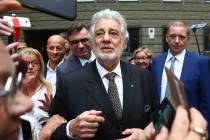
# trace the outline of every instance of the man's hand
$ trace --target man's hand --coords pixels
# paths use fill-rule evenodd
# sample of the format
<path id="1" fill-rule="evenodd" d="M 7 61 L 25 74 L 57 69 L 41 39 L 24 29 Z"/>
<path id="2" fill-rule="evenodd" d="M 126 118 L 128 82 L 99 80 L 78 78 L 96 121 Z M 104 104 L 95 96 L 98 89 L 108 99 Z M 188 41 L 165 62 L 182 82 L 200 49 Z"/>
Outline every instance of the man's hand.
<path id="1" fill-rule="evenodd" d="M 51 137 L 53 133 L 56 129 L 56 128 L 62 124 L 67 122 L 62 116 L 58 115 L 54 115 L 50 118 L 49 118 L 44 126 L 41 130 L 39 134 L 39 139 L 42 140 L 50 140 Z"/>
<path id="2" fill-rule="evenodd" d="M 98 129 L 99 125 L 105 121 L 104 117 L 100 116 L 102 115 L 102 113 L 101 111 L 91 110 L 90 111 L 86 111 L 81 114 L 78 116 L 73 120 L 72 121 L 69 127 L 70 133 L 73 135 L 71 136 L 76 136 L 82 138 L 90 138 L 94 137 L 96 132 L 97 132 L 97 127 Z"/>
<path id="3" fill-rule="evenodd" d="M 16 67 L 19 63 L 20 55 L 17 53 L 15 53 L 11 55 L 11 57 Z M 9 54 L 12 50 L 12 49 L 16 49 L 16 48 L 19 43 L 20 42 L 16 42 L 12 43 L 6 46 L 6 48 Z"/>
<path id="4" fill-rule="evenodd" d="M 202 136 L 197 132 L 193 131 L 194 128 L 199 128 L 203 130 L 203 131 L 207 133 L 207 122 L 203 117 L 199 111 L 194 108 L 192 108 L 190 109 L 190 113 L 191 123 L 190 121 L 187 110 L 182 107 L 178 107 L 177 110 L 174 122 L 173 123 L 172 128 L 170 134 L 166 128 L 162 128 L 160 132 L 156 137 L 155 140 L 201 140 Z"/>
<path id="5" fill-rule="evenodd" d="M 9 23 L 7 23 L 9 22 L 5 20 L 0 18 L 0 35 L 9 36 L 11 35 L 13 31 L 13 27 L 10 27 Z"/>
<path id="6" fill-rule="evenodd" d="M 0 9 L 0 13 L 6 12 L 10 10 L 17 9 L 21 8 L 21 5 L 18 1 L 14 0 L 0 0 L 0 6 L 1 4 Z"/>
<path id="7" fill-rule="evenodd" d="M 122 135 L 127 135 L 129 136 L 123 139 L 120 140 L 149 140 L 153 138 L 154 138 L 155 134 L 155 132 L 154 128 L 153 123 L 151 123 L 143 130 L 139 128 L 135 128 L 127 129 L 122 132 Z"/>

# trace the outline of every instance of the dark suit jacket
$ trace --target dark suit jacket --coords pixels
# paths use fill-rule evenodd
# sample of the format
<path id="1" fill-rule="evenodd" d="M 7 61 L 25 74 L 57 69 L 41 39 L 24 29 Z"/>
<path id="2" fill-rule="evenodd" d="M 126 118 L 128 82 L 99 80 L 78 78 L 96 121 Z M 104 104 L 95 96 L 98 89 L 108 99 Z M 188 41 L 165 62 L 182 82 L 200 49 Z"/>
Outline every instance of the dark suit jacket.
<path id="1" fill-rule="evenodd" d="M 104 139 L 109 140 L 119 138 L 122 131 L 127 128 L 143 128 L 149 123 L 150 119 L 150 114 L 153 107 L 154 100 L 153 99 L 152 86 L 150 74 L 148 71 L 140 69 L 139 68 L 121 61 L 122 76 L 123 78 L 123 110 L 122 121 L 118 123 L 114 114 L 109 97 L 105 89 L 102 81 L 96 67 L 95 60 L 85 67 L 79 70 L 66 75 L 62 77 L 58 83 L 57 91 L 54 99 L 52 103 L 49 111 L 50 115 L 59 114 L 67 119 L 68 121 L 73 119 L 80 114 L 85 111 L 93 109 L 102 111 L 105 122 L 101 124 L 96 133 L 95 139 L 100 140 Z M 53 139 L 67 139 L 66 132 L 66 124 L 64 124 L 58 127 L 53 135 Z"/>
<path id="2" fill-rule="evenodd" d="M 208 58 L 186 51 L 186 55 L 185 56 L 182 70 L 180 79 L 184 84 L 190 107 L 195 107 L 202 112 L 205 117 L 210 124 L 210 66 L 210 62 Z M 167 55 L 167 53 L 164 53 L 154 58 L 152 62 L 152 71 L 151 69 L 153 81 L 156 98 L 155 97 L 157 103 L 161 102 L 160 101 L 161 89 L 161 84 L 162 76 L 164 65 Z"/>
<path id="3" fill-rule="evenodd" d="M 77 70 L 81 68 L 82 68 L 82 66 L 78 58 L 77 56 L 76 58 L 76 56 L 72 54 L 71 56 L 70 56 L 59 66 L 58 67 L 56 70 L 56 75 L 58 80 L 62 75 L 67 75 L 65 74 L 75 71 L 73 70 Z"/>

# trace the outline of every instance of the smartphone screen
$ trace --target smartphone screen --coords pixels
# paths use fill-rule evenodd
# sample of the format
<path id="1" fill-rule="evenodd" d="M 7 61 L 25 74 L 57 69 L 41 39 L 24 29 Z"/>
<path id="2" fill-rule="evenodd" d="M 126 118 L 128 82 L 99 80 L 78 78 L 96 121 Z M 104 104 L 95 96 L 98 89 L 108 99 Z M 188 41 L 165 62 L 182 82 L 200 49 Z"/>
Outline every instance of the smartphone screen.
<path id="1" fill-rule="evenodd" d="M 76 0 L 18 0 L 20 3 L 27 7 L 48 13 L 52 15 L 53 15 L 64 18 L 70 20 L 74 20 L 76 16 Z"/>
<path id="2" fill-rule="evenodd" d="M 170 102 L 167 98 L 165 98 L 160 105 L 154 114 L 153 119 L 153 121 L 156 133 L 159 133 L 162 127 L 164 126 L 168 128 L 170 131 L 175 115 L 176 111 L 173 107 Z"/>

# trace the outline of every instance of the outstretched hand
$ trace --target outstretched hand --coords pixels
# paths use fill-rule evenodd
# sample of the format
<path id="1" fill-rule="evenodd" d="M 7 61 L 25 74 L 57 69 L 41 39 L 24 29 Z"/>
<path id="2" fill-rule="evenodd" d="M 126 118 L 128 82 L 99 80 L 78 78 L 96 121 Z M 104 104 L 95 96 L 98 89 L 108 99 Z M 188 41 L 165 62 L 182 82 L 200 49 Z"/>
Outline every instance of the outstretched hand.
<path id="1" fill-rule="evenodd" d="M 48 98 L 48 96 L 45 92 L 44 97 L 45 95 L 45 100 L 41 99 L 37 100 L 40 101 L 43 105 L 44 106 L 39 106 L 39 108 L 46 112 L 48 112 L 48 109 L 52 101 L 53 97 L 51 94 Z"/>

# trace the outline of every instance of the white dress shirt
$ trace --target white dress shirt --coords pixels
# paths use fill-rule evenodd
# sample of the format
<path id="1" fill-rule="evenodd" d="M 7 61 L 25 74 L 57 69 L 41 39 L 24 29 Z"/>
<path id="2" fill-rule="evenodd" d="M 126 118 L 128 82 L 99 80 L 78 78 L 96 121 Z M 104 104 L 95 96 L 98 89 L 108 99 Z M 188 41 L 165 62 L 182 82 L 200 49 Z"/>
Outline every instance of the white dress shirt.
<path id="1" fill-rule="evenodd" d="M 186 52 L 185 48 L 182 52 L 175 56 L 176 60 L 174 64 L 174 73 L 177 78 L 180 79 L 183 65 L 184 59 Z M 161 83 L 161 93 L 160 102 L 162 102 L 163 98 L 164 100 L 166 90 L 167 82 L 167 78 L 166 73 L 164 68 L 163 68 L 164 69 L 163 71 Z M 173 57 L 173 56 L 170 52 L 169 50 L 168 53 L 165 63 L 164 67 L 165 66 L 170 69 L 171 63 L 171 57 Z"/>
<path id="2" fill-rule="evenodd" d="M 37 100 L 43 99 L 41 100 L 45 100 L 45 98 L 44 94 L 48 92 L 47 91 L 46 87 L 42 86 L 39 86 L 35 92 L 35 93 L 31 98 L 31 99 L 33 103 L 33 107 L 31 111 L 26 113 L 25 114 L 20 116 L 23 120 L 28 120 L 26 121 L 30 122 L 32 129 L 33 127 L 32 133 L 33 137 L 39 138 L 38 137 L 39 133 L 42 127 L 42 123 L 44 123 L 49 117 L 48 112 L 46 112 L 39 108 L 39 106 L 42 106 L 42 103 L 39 101 Z"/>
<path id="3" fill-rule="evenodd" d="M 57 78 L 56 75 L 56 71 L 57 67 L 63 63 L 64 61 L 64 60 L 63 58 L 57 66 L 56 66 L 54 70 L 49 66 L 49 62 L 48 60 L 47 67 L 46 79 L 49 83 L 50 81 L 50 83 L 52 87 L 52 93 L 53 97 L 54 97 L 56 90 L 56 82 Z"/>
<path id="4" fill-rule="evenodd" d="M 121 71 L 120 62 L 119 62 L 115 69 L 111 72 L 114 72 L 116 75 L 114 80 L 117 86 L 119 96 L 121 105 L 123 109 L 123 84 L 122 75 Z M 108 86 L 109 80 L 104 76 L 108 73 L 111 73 L 108 71 L 98 63 L 97 59 L 96 61 L 96 66 L 98 71 L 103 83 L 105 88 L 108 94 Z"/>

